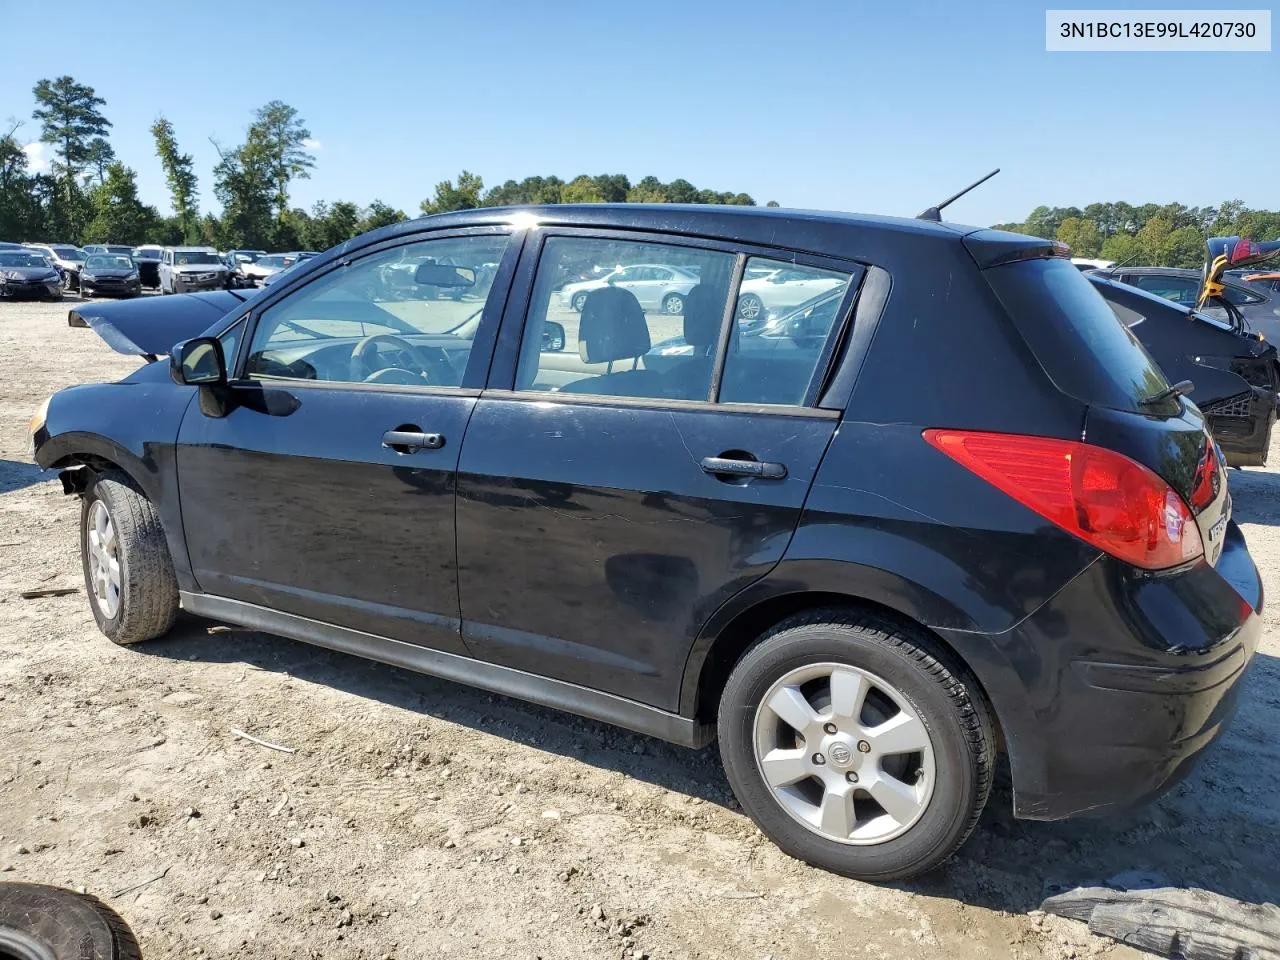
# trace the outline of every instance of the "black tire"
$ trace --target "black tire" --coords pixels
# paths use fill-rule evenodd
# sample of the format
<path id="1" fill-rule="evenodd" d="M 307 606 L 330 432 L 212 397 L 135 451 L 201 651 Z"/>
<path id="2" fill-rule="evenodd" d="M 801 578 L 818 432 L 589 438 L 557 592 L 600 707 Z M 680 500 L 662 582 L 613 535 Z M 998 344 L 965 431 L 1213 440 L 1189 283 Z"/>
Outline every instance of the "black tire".
<path id="1" fill-rule="evenodd" d="M 157 511 L 131 478 L 122 472 L 112 471 L 96 475 L 83 497 L 81 521 L 81 550 L 86 589 L 94 617 L 101 631 L 116 644 L 127 645 L 156 638 L 168 632 L 174 623 L 179 607 L 178 588 L 167 544 Z M 101 501 L 107 510 L 117 541 L 119 576 L 119 600 L 114 613 L 109 614 L 99 602 L 90 563 L 90 516 L 96 501 Z"/>
<path id="2" fill-rule="evenodd" d="M 674 316 L 683 314 L 684 310 L 684 297 L 678 293 L 670 293 L 663 298 L 662 305 L 662 309 L 665 314 Z"/>
<path id="3" fill-rule="evenodd" d="M 786 853 L 815 866 L 856 879 L 883 883 L 917 876 L 943 863 L 959 849 L 976 825 L 990 792 L 995 762 L 995 728 L 988 704 L 970 675 L 929 635 L 873 613 L 827 608 L 799 614 L 775 626 L 742 657 L 728 679 L 720 701 L 718 729 L 722 759 L 736 797 L 758 826 Z M 795 668 L 826 662 L 846 664 L 876 675 L 896 687 L 919 716 L 932 740 L 936 776 L 932 795 L 918 821 L 899 836 L 874 845 L 853 846 L 830 839 L 801 824 L 784 809 L 765 780 L 755 758 L 755 717 L 762 698 L 777 680 Z"/>
<path id="4" fill-rule="evenodd" d="M 95 897 L 49 886 L 25 883 L 2 883 L 0 887 L 0 957 L 30 960 L 51 957 L 55 960 L 141 960 L 142 954 L 132 931 L 121 917 Z"/>
<path id="5" fill-rule="evenodd" d="M 586 291 L 580 291 L 571 298 L 571 306 L 573 310 L 580 313 L 583 309 L 588 295 Z"/>

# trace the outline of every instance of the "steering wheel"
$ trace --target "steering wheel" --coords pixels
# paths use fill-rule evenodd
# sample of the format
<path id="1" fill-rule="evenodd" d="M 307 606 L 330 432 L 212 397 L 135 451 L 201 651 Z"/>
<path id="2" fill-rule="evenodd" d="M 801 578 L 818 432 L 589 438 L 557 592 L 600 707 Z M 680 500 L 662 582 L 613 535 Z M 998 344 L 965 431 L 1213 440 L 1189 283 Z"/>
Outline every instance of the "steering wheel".
<path id="1" fill-rule="evenodd" d="M 375 334 L 363 338 L 354 347 L 351 358 L 352 377 L 369 383 L 394 382 L 410 385 L 419 385 L 424 382 L 450 386 L 457 375 L 444 350 L 436 347 L 428 348 L 420 347 L 392 334 Z M 379 342 L 385 342 L 410 356 L 421 370 L 415 371 L 400 367 L 390 367 L 372 370 L 367 358 Z"/>

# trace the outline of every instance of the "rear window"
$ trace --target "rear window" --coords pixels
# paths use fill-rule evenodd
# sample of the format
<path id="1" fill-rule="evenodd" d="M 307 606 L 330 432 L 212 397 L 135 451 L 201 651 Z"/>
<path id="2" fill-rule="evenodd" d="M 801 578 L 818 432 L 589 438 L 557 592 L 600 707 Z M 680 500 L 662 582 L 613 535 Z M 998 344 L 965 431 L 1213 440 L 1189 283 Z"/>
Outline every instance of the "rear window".
<path id="1" fill-rule="evenodd" d="M 985 271 L 990 284 L 1050 379 L 1065 393 L 1088 404 L 1146 413 L 1160 413 L 1141 403 L 1167 389 L 1168 382 L 1152 358 L 1083 275 L 1064 259 L 1039 259 L 998 266 Z"/>

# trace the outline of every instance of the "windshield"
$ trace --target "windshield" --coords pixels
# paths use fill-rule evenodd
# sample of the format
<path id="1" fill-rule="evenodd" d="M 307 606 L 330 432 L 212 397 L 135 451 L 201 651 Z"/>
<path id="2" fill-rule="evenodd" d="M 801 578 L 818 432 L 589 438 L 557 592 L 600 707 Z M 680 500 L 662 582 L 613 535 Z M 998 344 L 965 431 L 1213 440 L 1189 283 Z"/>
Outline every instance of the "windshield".
<path id="1" fill-rule="evenodd" d="M 156 247 L 138 247 L 131 252 L 134 259 L 159 259 L 163 249 Z"/>
<path id="2" fill-rule="evenodd" d="M 127 256 L 104 254 L 98 254 L 88 257 L 85 263 L 86 269 L 132 269 L 134 265 L 131 259 Z"/>
<path id="3" fill-rule="evenodd" d="M 0 251 L 0 267 L 17 268 L 27 268 L 50 267 L 48 262 L 42 255 L 34 254 Z"/>
<path id="4" fill-rule="evenodd" d="M 132 253 L 132 248 L 124 245 L 110 245 L 105 248 L 106 252 L 113 254 L 120 254 L 128 256 Z"/>
<path id="5" fill-rule="evenodd" d="M 216 265 L 221 263 L 216 253 L 196 251 L 174 251 L 174 263 L 179 266 L 188 265 Z"/>
<path id="6" fill-rule="evenodd" d="M 256 262 L 259 266 L 268 267 L 275 267 L 277 268 L 285 266 L 288 262 L 293 262 L 289 259 L 282 255 L 268 255 L 259 258 Z"/>
<path id="7" fill-rule="evenodd" d="M 55 246 L 50 248 L 56 255 L 63 259 L 70 261 L 83 262 L 85 258 L 85 254 L 77 248 L 66 246 Z"/>
<path id="8" fill-rule="evenodd" d="M 1085 403 L 1145 413 L 1158 412 L 1143 403 L 1168 389 L 1169 384 L 1158 366 L 1084 275 L 1065 259 L 1053 258 L 1017 262 L 985 270 L 990 284 L 1046 373 L 1061 391 Z"/>

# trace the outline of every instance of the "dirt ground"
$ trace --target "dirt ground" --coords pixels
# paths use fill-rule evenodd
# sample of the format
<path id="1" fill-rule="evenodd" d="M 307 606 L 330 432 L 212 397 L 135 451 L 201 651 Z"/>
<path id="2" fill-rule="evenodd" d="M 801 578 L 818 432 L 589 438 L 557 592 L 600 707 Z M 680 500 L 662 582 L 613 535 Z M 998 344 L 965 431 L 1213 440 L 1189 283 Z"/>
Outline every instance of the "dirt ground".
<path id="1" fill-rule="evenodd" d="M 1268 629 L 1232 729 L 1188 782 L 1156 805 L 1118 819 L 1045 824 L 1012 821 L 1008 785 L 999 787 L 976 834 L 949 865 L 920 883 L 880 888 L 828 875 L 789 859 L 761 837 L 733 802 L 714 747 L 693 752 L 606 726 L 271 636 L 208 630 L 209 623 L 185 617 L 169 638 L 138 648 L 115 648 L 96 631 L 84 595 L 77 549 L 78 504 L 28 462 L 26 420 L 42 398 L 67 384 L 122 376 L 138 362 L 112 353 L 91 331 L 67 328 L 66 305 L 4 305 L 0 313 L 0 878 L 82 887 L 108 900 L 134 928 L 146 957 L 505 958 L 938 958 L 1139 957 L 1133 950 L 1090 936 L 1082 925 L 1035 913 L 1044 890 L 1139 869 L 1252 902 L 1280 901 L 1280 631 L 1274 604 L 1267 612 Z M 1251 470 L 1230 474 L 1237 511 L 1271 596 L 1280 597 L 1280 472 Z M 78 587 L 69 597 L 22 601 L 24 588 Z M 297 751 L 286 755 L 232 736 L 232 726 Z"/>

